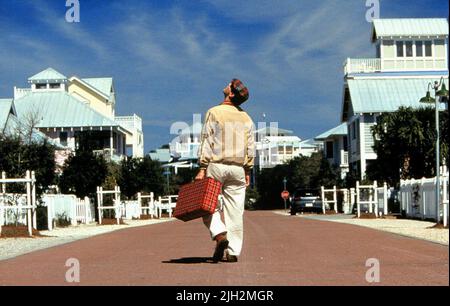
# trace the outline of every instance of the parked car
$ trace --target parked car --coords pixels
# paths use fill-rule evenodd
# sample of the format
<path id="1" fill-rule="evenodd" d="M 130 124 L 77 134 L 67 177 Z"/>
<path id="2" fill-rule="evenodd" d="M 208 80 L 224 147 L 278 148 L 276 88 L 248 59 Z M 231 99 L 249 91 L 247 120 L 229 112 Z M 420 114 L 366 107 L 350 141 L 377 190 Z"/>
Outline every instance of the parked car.
<path id="1" fill-rule="evenodd" d="M 291 207 L 290 211 L 291 215 L 295 215 L 298 212 L 311 211 L 318 212 L 322 212 L 322 201 L 320 195 L 320 190 L 314 189 L 297 189 L 293 194 L 291 198 Z M 326 209 L 330 209 L 327 206 Z"/>

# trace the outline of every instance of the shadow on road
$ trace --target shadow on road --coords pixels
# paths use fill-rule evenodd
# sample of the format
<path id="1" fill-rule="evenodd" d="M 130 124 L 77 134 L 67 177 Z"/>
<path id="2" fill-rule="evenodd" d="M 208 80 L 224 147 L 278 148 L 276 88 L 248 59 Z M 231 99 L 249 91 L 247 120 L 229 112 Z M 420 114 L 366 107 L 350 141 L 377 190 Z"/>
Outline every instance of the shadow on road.
<path id="1" fill-rule="evenodd" d="M 169 261 L 164 261 L 161 263 L 166 263 L 185 264 L 192 264 L 209 263 L 213 263 L 212 258 L 210 257 L 184 257 L 186 258 L 172 259 Z"/>

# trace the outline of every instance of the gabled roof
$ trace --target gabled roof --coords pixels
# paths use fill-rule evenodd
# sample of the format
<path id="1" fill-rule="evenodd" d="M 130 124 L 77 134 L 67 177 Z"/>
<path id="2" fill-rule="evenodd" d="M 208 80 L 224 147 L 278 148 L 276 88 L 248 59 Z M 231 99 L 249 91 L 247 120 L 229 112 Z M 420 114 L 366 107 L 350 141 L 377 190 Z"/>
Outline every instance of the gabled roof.
<path id="1" fill-rule="evenodd" d="M 411 107 L 415 108 L 424 107 L 424 104 L 418 101 L 426 95 L 429 82 L 434 83 L 438 78 L 407 78 L 403 79 L 347 79 L 350 96 L 350 103 L 343 103 L 342 114 L 361 113 L 370 113 L 393 112 L 397 111 L 400 106 Z M 448 89 L 448 77 L 445 82 Z"/>
<path id="2" fill-rule="evenodd" d="M 305 140 L 300 143 L 300 147 L 304 149 L 307 148 L 316 149 L 322 144 L 315 141 L 317 140 L 313 139 L 308 139 L 306 140 Z"/>
<path id="3" fill-rule="evenodd" d="M 347 135 L 347 129 L 348 131 L 347 124 L 348 123 L 343 123 L 325 132 L 314 138 L 316 140 L 324 140 L 332 136 L 343 136 Z"/>
<path id="4" fill-rule="evenodd" d="M 295 136 L 267 136 L 261 139 L 261 143 L 270 143 L 274 144 L 283 143 L 300 143 L 301 141 L 301 139 L 299 137 Z"/>
<path id="5" fill-rule="evenodd" d="M 68 78 L 52 68 L 48 68 L 34 75 L 29 78 L 28 79 L 29 82 L 43 81 L 47 82 L 56 81 L 60 81 L 65 80 Z"/>
<path id="6" fill-rule="evenodd" d="M 17 111 L 19 119 L 23 116 L 30 112 L 39 112 L 42 118 L 37 127 L 41 128 L 80 127 L 115 127 L 124 132 L 130 133 L 116 122 L 103 115 L 77 99 L 65 92 L 34 92 L 23 97 L 15 101 Z"/>
<path id="7" fill-rule="evenodd" d="M 76 81 L 81 84 L 87 88 L 88 88 L 104 98 L 109 100 L 110 99 L 111 91 L 111 86 L 110 89 L 106 91 L 108 92 L 106 93 L 104 92 L 98 88 L 94 86 L 90 83 L 88 82 L 84 79 L 82 79 L 76 76 L 72 76 L 69 80 L 73 83 L 75 81 Z M 111 80 L 111 85 L 112 83 L 112 78 Z"/>
<path id="8" fill-rule="evenodd" d="M 372 42 L 382 37 L 404 37 L 415 36 L 413 37 L 422 36 L 448 36 L 449 32 L 448 27 L 448 20 L 444 18 L 398 18 L 394 19 L 374 19 L 373 23 L 372 38 Z"/>
<path id="9" fill-rule="evenodd" d="M 11 114 L 15 116 L 17 115 L 14 106 L 13 99 L 0 99 L 0 132 L 2 132 L 6 125 L 8 118 Z"/>
<path id="10" fill-rule="evenodd" d="M 91 86 L 95 88 L 109 98 L 110 98 L 111 92 L 113 85 L 113 78 L 109 77 L 105 77 L 107 78 L 83 78 L 82 80 Z"/>

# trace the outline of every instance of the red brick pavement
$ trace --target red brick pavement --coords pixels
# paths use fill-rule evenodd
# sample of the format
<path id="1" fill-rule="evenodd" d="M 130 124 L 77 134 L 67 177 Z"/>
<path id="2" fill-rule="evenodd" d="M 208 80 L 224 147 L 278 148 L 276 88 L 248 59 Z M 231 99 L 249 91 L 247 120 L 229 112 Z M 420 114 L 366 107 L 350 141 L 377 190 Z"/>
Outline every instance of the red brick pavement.
<path id="1" fill-rule="evenodd" d="M 318 221 L 280 215 L 268 212 L 245 212 L 245 238 L 243 252 L 238 263 L 209 263 L 206 258 L 212 256 L 214 244 L 209 238 L 208 232 L 199 219 L 186 223 L 177 221 L 121 230 L 110 233 L 39 251 L 0 262 L 0 285 L 72 285 L 65 281 L 67 258 L 77 258 L 80 263 L 80 285 L 89 285 L 267 285 L 271 286 L 302 285 L 371 285 L 364 280 L 368 268 L 365 264 L 368 258 L 377 258 L 380 263 L 381 285 L 449 285 L 448 247 L 366 228 L 331 222 Z"/>

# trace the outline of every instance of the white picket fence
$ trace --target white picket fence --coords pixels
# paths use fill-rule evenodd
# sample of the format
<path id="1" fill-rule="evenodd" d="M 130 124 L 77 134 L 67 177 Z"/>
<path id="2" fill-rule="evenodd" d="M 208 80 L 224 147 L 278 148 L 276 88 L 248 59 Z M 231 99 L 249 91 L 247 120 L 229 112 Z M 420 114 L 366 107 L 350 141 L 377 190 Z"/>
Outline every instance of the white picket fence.
<path id="1" fill-rule="evenodd" d="M 372 213 L 377 217 L 388 214 L 388 200 L 391 196 L 392 190 L 388 188 L 386 182 L 380 188 L 375 180 L 372 185 L 361 185 L 358 180 L 355 188 L 345 189 L 337 189 L 335 185 L 330 189 L 326 189 L 322 185 L 321 190 L 322 208 L 324 213 L 327 206 L 332 207 L 337 214 L 338 212 L 338 194 L 342 193 L 343 197 L 342 208 L 342 212 L 346 214 L 351 214 L 355 205 L 358 218 L 360 217 L 362 212 Z"/>
<path id="2" fill-rule="evenodd" d="M 164 211 L 165 211 L 169 214 L 169 218 L 173 217 L 172 216 L 173 211 L 176 206 L 177 198 L 178 200 L 178 195 L 171 195 L 167 196 L 159 197 L 157 202 L 155 203 L 159 219 L 160 218 L 161 218 L 163 210 Z"/>
<path id="3" fill-rule="evenodd" d="M 442 220 L 445 226 L 448 224 L 449 211 L 448 194 L 449 177 L 448 172 L 440 178 L 440 201 L 439 210 L 436 201 L 436 178 L 425 178 L 418 180 L 410 179 L 412 180 L 401 180 L 400 185 L 400 200 L 402 209 L 406 214 L 407 217 L 424 219 L 428 219 L 440 222 Z"/>
<path id="4" fill-rule="evenodd" d="M 95 222 L 95 207 L 93 202 L 87 197 L 80 199 L 73 195 L 57 194 L 59 195 L 44 195 L 42 198 L 42 205 L 47 207 L 47 214 L 48 230 L 53 230 L 55 222 L 58 218 L 67 217 L 70 221 L 71 225 L 77 225 L 78 223 L 87 224 Z"/>

